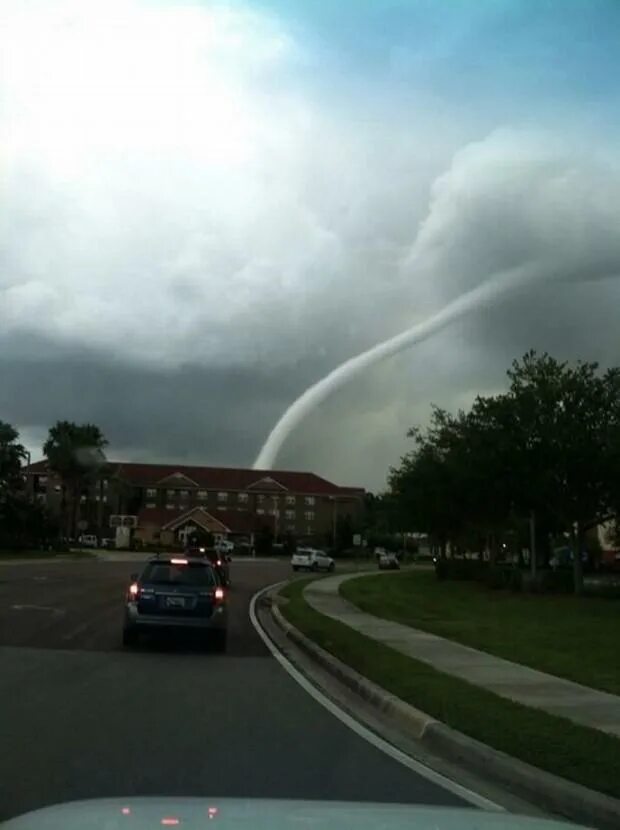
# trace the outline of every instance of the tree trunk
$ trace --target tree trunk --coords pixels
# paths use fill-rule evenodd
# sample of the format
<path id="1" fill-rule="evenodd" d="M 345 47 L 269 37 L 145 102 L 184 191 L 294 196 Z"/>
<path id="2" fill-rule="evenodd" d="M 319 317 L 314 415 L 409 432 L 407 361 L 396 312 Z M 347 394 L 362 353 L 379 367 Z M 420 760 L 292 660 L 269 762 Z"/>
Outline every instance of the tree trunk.
<path id="1" fill-rule="evenodd" d="M 571 529 L 571 533 L 573 552 L 573 565 L 574 587 L 574 592 L 577 596 L 583 594 L 584 589 L 582 556 L 583 540 L 583 533 L 581 525 L 578 521 L 575 528 Z"/>
<path id="2" fill-rule="evenodd" d="M 71 520 L 70 535 L 74 540 L 76 537 L 77 514 L 79 502 L 79 495 L 80 489 L 79 484 L 73 484 L 71 494 Z"/>

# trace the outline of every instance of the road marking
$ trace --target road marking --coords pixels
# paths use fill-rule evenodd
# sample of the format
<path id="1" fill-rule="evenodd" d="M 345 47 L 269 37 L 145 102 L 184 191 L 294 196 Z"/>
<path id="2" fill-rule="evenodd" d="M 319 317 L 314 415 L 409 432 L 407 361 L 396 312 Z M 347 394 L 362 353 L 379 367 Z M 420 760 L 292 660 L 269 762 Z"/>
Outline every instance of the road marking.
<path id="1" fill-rule="evenodd" d="M 61 615 L 65 613 L 63 609 L 60 609 L 52 607 L 42 606 L 30 604 L 16 604 L 11 606 L 11 610 L 22 611 L 37 611 L 50 612 L 56 615 Z"/>
<path id="2" fill-rule="evenodd" d="M 331 714 L 362 738 L 391 758 L 419 775 L 479 808 L 486 810 L 505 811 L 504 807 L 461 785 L 411 757 L 372 731 L 354 718 L 324 694 L 299 671 L 274 643 L 259 622 L 256 612 L 256 604 L 262 595 L 284 584 L 282 581 L 262 589 L 251 598 L 249 612 L 251 623 L 272 655 L 289 675 L 312 697 Z"/>

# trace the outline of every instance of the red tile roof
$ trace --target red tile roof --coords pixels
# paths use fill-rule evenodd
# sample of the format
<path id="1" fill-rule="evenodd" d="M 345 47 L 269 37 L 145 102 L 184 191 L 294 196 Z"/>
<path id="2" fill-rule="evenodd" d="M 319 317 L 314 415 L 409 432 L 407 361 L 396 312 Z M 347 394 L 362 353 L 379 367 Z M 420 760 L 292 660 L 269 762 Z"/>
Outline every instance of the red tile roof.
<path id="1" fill-rule="evenodd" d="M 228 491 L 238 491 L 245 490 L 263 479 L 272 479 L 275 483 L 272 488 L 280 492 L 283 488 L 294 493 L 309 495 L 362 496 L 365 492 L 363 488 L 341 487 L 313 473 L 307 472 L 256 470 L 240 468 L 210 467 L 113 462 L 108 462 L 108 475 L 112 476 L 116 475 L 128 482 L 140 486 L 157 485 L 164 479 L 178 473 L 195 482 L 198 487 L 206 489 Z M 47 462 L 43 460 L 31 464 L 27 471 L 33 473 L 45 473 L 47 469 Z M 261 490 L 269 490 L 269 483 L 255 488 Z"/>
<path id="2" fill-rule="evenodd" d="M 130 483 L 142 486 L 155 485 L 177 472 L 193 481 L 200 487 L 207 489 L 220 489 L 224 491 L 234 491 L 245 490 L 262 479 L 272 479 L 276 484 L 275 490 L 283 488 L 295 493 L 313 495 L 360 495 L 364 492 L 363 488 L 353 488 L 341 487 L 313 473 L 286 471 L 263 471 L 239 468 L 204 467 L 181 465 L 161 465 L 125 463 L 115 465 L 117 475 Z M 269 489 L 267 482 L 265 486 L 257 489 Z"/>
<path id="3" fill-rule="evenodd" d="M 203 508 L 194 507 L 178 510 L 169 510 L 162 508 L 144 508 L 138 512 L 138 526 L 152 525 L 161 528 L 184 516 L 188 516 L 188 520 L 192 520 L 190 514 L 196 510 L 202 510 L 218 522 L 222 524 L 228 533 L 249 533 L 254 532 L 262 525 L 268 525 L 273 526 L 273 517 L 267 516 L 258 516 L 248 511 L 218 510 L 210 510 Z"/>

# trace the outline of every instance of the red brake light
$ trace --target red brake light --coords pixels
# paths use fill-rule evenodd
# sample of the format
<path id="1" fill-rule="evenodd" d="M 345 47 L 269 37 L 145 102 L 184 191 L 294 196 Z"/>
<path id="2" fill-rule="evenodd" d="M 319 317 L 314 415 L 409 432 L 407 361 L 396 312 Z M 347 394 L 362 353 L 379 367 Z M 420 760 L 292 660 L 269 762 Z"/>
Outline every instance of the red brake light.
<path id="1" fill-rule="evenodd" d="M 222 565 L 222 560 L 220 559 L 218 559 L 216 563 L 218 567 Z"/>
<path id="2" fill-rule="evenodd" d="M 165 817 L 161 819 L 161 824 L 165 826 L 176 826 L 180 824 L 179 819 L 175 817 Z"/>
<path id="3" fill-rule="evenodd" d="M 132 583 L 129 587 L 129 593 L 130 595 L 136 597 L 139 592 L 139 587 L 137 583 Z"/>
<path id="4" fill-rule="evenodd" d="M 224 600 L 225 595 L 224 590 L 222 587 L 218 587 L 215 589 L 214 596 L 216 601 L 220 601 Z"/>
<path id="5" fill-rule="evenodd" d="M 171 564 L 182 565 L 187 565 L 189 561 L 185 558 L 173 558 L 170 560 Z"/>

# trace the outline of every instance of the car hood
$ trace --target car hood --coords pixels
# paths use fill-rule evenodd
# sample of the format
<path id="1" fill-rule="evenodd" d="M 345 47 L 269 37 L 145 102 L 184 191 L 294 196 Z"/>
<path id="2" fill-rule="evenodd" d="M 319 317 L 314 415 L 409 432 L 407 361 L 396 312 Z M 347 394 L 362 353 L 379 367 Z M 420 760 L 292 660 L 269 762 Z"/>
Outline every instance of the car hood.
<path id="1" fill-rule="evenodd" d="M 1 825 L 2 830 L 163 830 L 170 828 L 181 830 L 203 830 L 208 823 L 215 830 L 559 830 L 575 826 L 561 822 L 516 816 L 503 812 L 485 812 L 474 809 L 446 809 L 433 807 L 352 802 L 292 801 L 284 800 L 149 797 L 145 798 L 121 798 L 81 801 L 47 807 L 9 820 Z"/>

